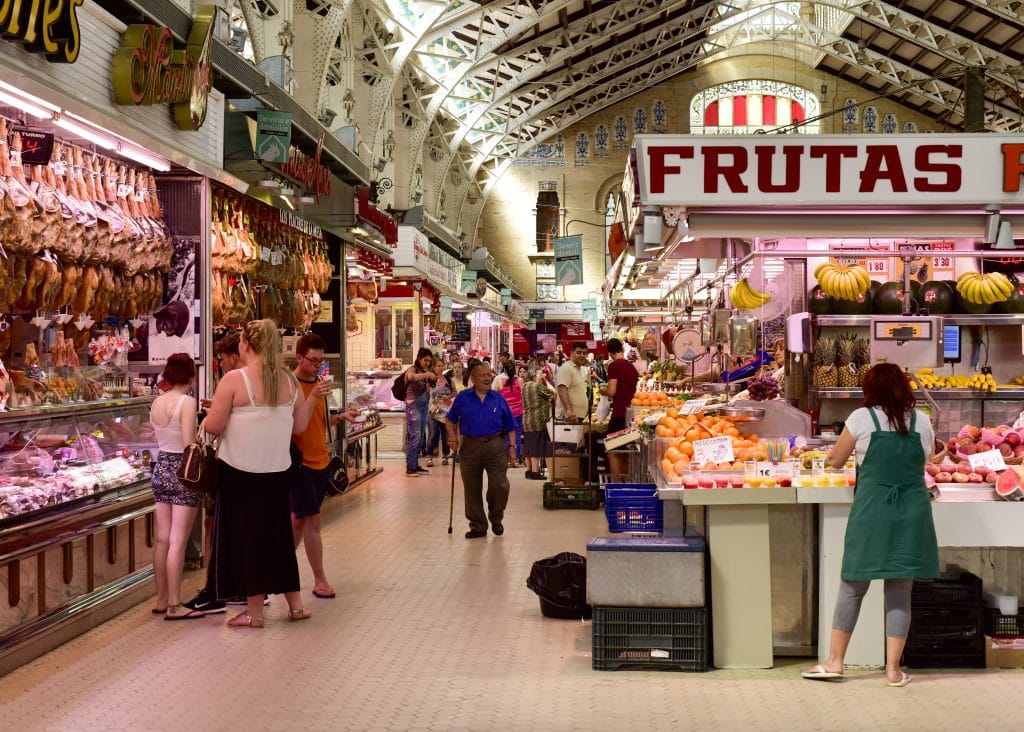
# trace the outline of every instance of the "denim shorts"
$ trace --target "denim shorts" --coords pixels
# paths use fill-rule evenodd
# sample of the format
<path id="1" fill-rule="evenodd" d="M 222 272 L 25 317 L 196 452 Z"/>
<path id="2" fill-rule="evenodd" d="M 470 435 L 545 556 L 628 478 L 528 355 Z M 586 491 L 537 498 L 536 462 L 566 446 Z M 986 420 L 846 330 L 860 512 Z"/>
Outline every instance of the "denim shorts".
<path id="1" fill-rule="evenodd" d="M 297 518 L 304 518 L 320 514 L 321 505 L 326 493 L 329 475 L 329 468 L 315 469 L 301 465 L 298 478 L 292 485 L 290 492 L 290 511 Z"/>

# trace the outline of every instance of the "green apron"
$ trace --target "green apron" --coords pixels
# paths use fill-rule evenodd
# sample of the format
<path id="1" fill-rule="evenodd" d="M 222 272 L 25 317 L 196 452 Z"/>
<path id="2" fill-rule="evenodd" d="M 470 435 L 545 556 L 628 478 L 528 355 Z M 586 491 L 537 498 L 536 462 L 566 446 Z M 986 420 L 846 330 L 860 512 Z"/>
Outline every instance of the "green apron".
<path id="1" fill-rule="evenodd" d="M 925 456 L 919 436 L 915 430 L 917 410 L 913 410 L 907 435 L 882 430 L 874 410 L 868 408 L 875 427 L 865 458 L 858 468 L 856 492 L 847 527 L 841 576 L 843 580 L 865 580 L 891 578 L 929 578 L 938 576 L 938 549 L 929 496 L 924 481 Z"/>

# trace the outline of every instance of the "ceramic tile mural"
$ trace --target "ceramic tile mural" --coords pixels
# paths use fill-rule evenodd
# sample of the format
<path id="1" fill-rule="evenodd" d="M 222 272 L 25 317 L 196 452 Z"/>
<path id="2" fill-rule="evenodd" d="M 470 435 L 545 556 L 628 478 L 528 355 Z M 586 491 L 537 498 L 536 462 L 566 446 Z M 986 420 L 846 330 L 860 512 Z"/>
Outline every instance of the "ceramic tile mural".
<path id="1" fill-rule="evenodd" d="M 594 153 L 594 158 L 605 158 L 609 157 L 608 145 L 609 141 L 609 135 L 608 128 L 603 124 L 599 124 L 595 130 L 594 137 L 595 148 Z"/>
<path id="2" fill-rule="evenodd" d="M 613 149 L 622 150 L 628 149 L 629 145 L 628 140 L 628 122 L 624 116 L 620 115 L 615 118 L 613 125 L 614 139 Z"/>
<path id="3" fill-rule="evenodd" d="M 590 165 L 590 140 L 587 132 L 581 132 L 577 134 L 575 145 L 575 165 L 578 167 Z"/>
<path id="4" fill-rule="evenodd" d="M 895 134 L 898 129 L 898 122 L 896 116 L 892 113 L 884 115 L 882 123 L 882 130 L 884 134 Z"/>
<path id="5" fill-rule="evenodd" d="M 636 108 L 633 113 L 634 134 L 645 134 L 647 131 L 647 123 L 648 119 L 646 110 L 642 108 Z"/>
<path id="6" fill-rule="evenodd" d="M 667 107 L 663 100 L 655 100 L 652 109 L 653 131 L 657 133 L 665 133 L 667 126 Z"/>
<path id="7" fill-rule="evenodd" d="M 512 164 L 516 166 L 531 167 L 542 167 L 561 166 L 565 164 L 564 137 L 558 133 L 553 141 L 536 145 L 520 156 Z"/>

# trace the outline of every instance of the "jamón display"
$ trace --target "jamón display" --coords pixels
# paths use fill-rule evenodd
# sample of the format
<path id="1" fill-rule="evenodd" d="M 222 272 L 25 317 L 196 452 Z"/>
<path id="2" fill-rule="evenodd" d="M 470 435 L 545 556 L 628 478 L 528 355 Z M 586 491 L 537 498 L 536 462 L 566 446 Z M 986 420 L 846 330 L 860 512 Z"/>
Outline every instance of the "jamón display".
<path id="1" fill-rule="evenodd" d="M 326 291 L 333 273 L 324 240 L 283 222 L 278 210 L 215 186 L 212 216 L 212 306 L 215 325 L 239 323 L 258 317 L 271 318 L 283 327 L 307 331 L 321 311 L 320 293 Z"/>

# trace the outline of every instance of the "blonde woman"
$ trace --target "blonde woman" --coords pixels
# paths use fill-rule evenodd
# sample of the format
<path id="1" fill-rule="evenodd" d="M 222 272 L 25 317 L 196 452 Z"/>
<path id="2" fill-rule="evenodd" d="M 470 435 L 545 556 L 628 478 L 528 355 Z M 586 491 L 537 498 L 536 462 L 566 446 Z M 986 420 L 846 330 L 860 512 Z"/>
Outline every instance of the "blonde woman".
<path id="1" fill-rule="evenodd" d="M 225 375 L 216 392 L 204 425 L 208 433 L 222 436 L 219 449 L 220 473 L 218 503 L 213 542 L 212 589 L 218 599 L 246 596 L 247 610 L 227 622 L 234 627 L 264 628 L 263 601 L 267 594 L 284 594 L 289 607 L 288 621 L 295 622 L 311 617 L 302 606 L 289 507 L 291 437 L 306 431 L 315 402 L 330 391 L 331 383 L 321 381 L 305 400 L 294 376 L 284 368 L 280 335 L 273 320 L 247 322 L 242 331 L 238 348 L 243 367 Z"/>

